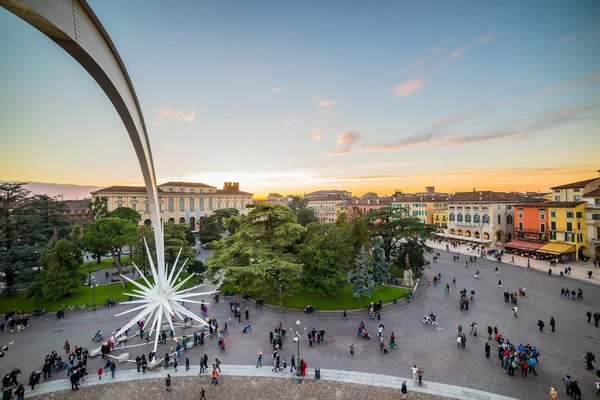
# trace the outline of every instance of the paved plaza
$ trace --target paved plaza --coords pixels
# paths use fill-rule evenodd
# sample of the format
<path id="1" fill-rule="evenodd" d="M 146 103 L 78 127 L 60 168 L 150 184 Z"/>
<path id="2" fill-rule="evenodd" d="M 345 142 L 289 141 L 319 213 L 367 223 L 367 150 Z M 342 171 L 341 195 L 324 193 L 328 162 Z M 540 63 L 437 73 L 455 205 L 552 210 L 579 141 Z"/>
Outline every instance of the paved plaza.
<path id="1" fill-rule="evenodd" d="M 208 377 L 173 377 L 173 385 L 171 394 L 166 392 L 164 379 L 150 379 L 143 381 L 143 390 L 139 381 L 120 381 L 111 385 L 100 385 L 86 386 L 75 392 L 70 390 L 61 392 L 46 393 L 33 398 L 69 400 L 83 399 L 96 400 L 111 400 L 124 398 L 130 400 L 144 400 L 154 398 L 172 398 L 181 400 L 192 399 L 199 399 L 200 387 L 205 386 L 207 399 L 281 399 L 292 400 L 351 399 L 396 400 L 400 398 L 397 390 L 384 386 L 371 386 L 343 382 L 306 380 L 303 385 L 294 385 L 292 379 L 288 380 L 273 378 L 265 378 L 228 376 L 225 370 L 218 386 L 210 385 Z M 410 400 L 449 400 L 449 398 L 421 392 L 410 392 Z"/>
<path id="2" fill-rule="evenodd" d="M 366 311 L 352 312 L 348 321 L 342 321 L 340 313 L 316 313 L 309 316 L 301 312 L 289 311 L 282 313 L 271 307 L 255 308 L 253 302 L 242 303 L 242 311 L 248 306 L 253 330 L 251 335 L 241 334 L 246 322 L 233 322 L 225 336 L 227 351 L 219 353 L 215 337 L 207 340 L 205 346 L 191 349 L 182 354 L 182 358 L 189 357 L 193 366 L 197 366 L 199 358 L 205 352 L 211 361 L 218 356 L 225 370 L 227 365 L 254 365 L 258 348 L 264 352 L 264 369 L 269 368 L 271 349 L 268 339 L 270 330 L 281 322 L 288 327 L 288 339 L 281 350 L 282 359 L 290 360 L 297 348 L 291 340 L 296 319 L 300 320 L 302 329 L 301 354 L 310 368 L 318 366 L 328 370 L 354 371 L 400 377 L 410 377 L 412 364 L 423 365 L 425 382 L 434 382 L 479 390 L 522 399 L 547 398 L 551 385 L 563 394 L 562 377 L 568 373 L 579 382 L 584 398 L 591 398 L 595 391 L 595 374 L 586 370 L 581 356 L 588 350 L 600 355 L 599 337 L 600 329 L 587 322 L 584 314 L 587 309 L 600 310 L 600 291 L 597 286 L 588 282 L 558 276 L 548 277 L 545 272 L 482 260 L 468 268 L 464 267 L 465 256 L 455 263 L 451 254 L 441 251 L 441 258 L 425 272 L 429 275 L 442 273 L 442 283 L 451 283 L 454 275 L 458 284 L 445 294 L 442 285 L 427 285 L 426 280 L 420 284 L 415 301 L 384 307 L 381 323 L 385 325 L 385 338 L 395 331 L 398 347 L 385 355 L 380 352 L 376 334 L 378 322 L 368 320 Z M 9 344 L 9 349 L 1 362 L 5 374 L 15 366 L 23 370 L 18 380 L 25 381 L 33 369 L 40 370 L 44 356 L 54 350 L 60 352 L 65 340 L 69 339 L 72 345 L 81 345 L 91 350 L 98 345 L 90 340 L 95 331 L 102 328 L 106 335 L 127 322 L 125 317 L 115 318 L 114 314 L 125 310 L 127 306 L 120 305 L 112 308 L 99 307 L 97 311 L 69 312 L 65 320 L 57 321 L 53 314 L 30 320 L 30 328 L 22 332 L 4 333 L 0 338 L 1 345 Z M 507 376 L 502 369 L 492 342 L 492 357 L 485 359 L 484 348 L 487 337 L 484 332 L 488 325 L 497 325 L 502 335 L 516 345 L 530 343 L 540 350 L 538 377 Z M 460 322 L 466 330 L 472 321 L 478 322 L 480 334 L 477 338 L 467 335 L 466 349 L 456 349 L 455 332 Z M 510 305 L 504 302 L 503 290 L 517 291 L 522 286 L 527 287 L 527 297 L 519 297 L 519 318 L 514 318 Z M 210 314 L 223 323 L 232 315 L 227 304 L 229 300 L 222 297 L 222 302 L 210 305 Z M 467 311 L 460 311 L 458 290 L 463 288 L 476 290 L 476 300 Z M 305 329 L 313 328 L 326 330 L 324 343 L 309 348 Z M 559 296 L 561 286 L 583 290 L 585 301 L 574 301 Z M 366 326 L 373 336 L 371 340 L 359 339 L 356 335 L 360 319 L 365 319 Z M 437 314 L 439 326 L 422 325 L 421 319 L 432 310 Z M 149 353 L 151 344 L 127 349 L 133 359 L 138 352 Z M 90 376 L 102 363 L 98 358 L 89 360 Z M 131 363 L 118 364 L 117 375 L 136 366 Z M 544 333 L 539 332 L 536 323 L 541 317 L 548 326 Z M 550 332 L 548 321 L 552 315 L 556 321 L 557 333 Z M 500 271 L 503 289 L 498 289 L 498 278 L 493 271 L 497 265 Z M 352 342 L 356 347 L 356 356 L 350 359 L 348 348 Z M 158 354 L 164 354 L 173 344 L 159 345 Z M 58 372 L 51 378 L 65 380 L 66 372 Z M 137 338 L 133 338 L 127 345 L 143 343 Z M 481 275 L 477 280 L 472 277 L 478 268 Z M 165 371 L 148 373 L 163 377 Z M 191 309 L 200 312 L 195 304 Z M 194 329 L 186 329 L 190 335 Z"/>

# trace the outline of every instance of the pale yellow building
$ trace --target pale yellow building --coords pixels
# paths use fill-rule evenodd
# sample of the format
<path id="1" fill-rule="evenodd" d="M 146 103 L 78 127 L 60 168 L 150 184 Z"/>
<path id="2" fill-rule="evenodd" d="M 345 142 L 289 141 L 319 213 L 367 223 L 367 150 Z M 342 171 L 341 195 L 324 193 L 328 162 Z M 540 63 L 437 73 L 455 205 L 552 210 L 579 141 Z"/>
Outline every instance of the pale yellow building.
<path id="1" fill-rule="evenodd" d="M 582 201 L 585 193 L 588 193 L 600 188 L 600 177 L 586 180 L 552 187 L 551 200 L 554 201 Z"/>
<path id="2" fill-rule="evenodd" d="M 159 203 L 162 221 L 188 223 L 194 231 L 198 228 L 198 222 L 201 217 L 209 216 L 217 209 L 235 208 L 243 215 L 247 214 L 246 206 L 253 203 L 253 194 L 239 190 L 239 182 L 225 182 L 223 189 L 201 183 L 189 182 L 168 182 L 159 186 Z M 100 197 L 107 197 L 109 212 L 119 207 L 129 207 L 139 212 L 142 217 L 141 223 L 151 225 L 149 204 L 145 187 L 127 186 L 114 186 L 92 192 L 93 198 Z"/>

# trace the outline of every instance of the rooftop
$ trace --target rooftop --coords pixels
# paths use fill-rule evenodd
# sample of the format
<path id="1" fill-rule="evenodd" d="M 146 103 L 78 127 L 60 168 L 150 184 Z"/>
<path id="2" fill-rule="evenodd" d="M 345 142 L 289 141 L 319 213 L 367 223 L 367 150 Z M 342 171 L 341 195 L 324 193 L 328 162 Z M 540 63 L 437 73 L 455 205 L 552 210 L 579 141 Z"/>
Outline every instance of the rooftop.
<path id="1" fill-rule="evenodd" d="M 586 203 L 582 201 L 566 201 L 562 202 L 558 201 L 545 201 L 543 202 L 538 202 L 519 204 L 513 205 L 516 207 L 547 207 L 572 208 L 581 205 Z"/>
<path id="2" fill-rule="evenodd" d="M 438 194 L 404 194 L 406 195 L 393 196 L 392 202 L 396 203 L 411 202 L 444 202 L 448 201 L 448 197 Z"/>
<path id="3" fill-rule="evenodd" d="M 564 189 L 579 188 L 583 188 L 589 184 L 592 183 L 597 180 L 600 180 L 600 178 L 593 178 L 587 180 L 576 182 L 571 183 L 553 187 L 550 189 Z"/>
<path id="4" fill-rule="evenodd" d="M 451 196 L 448 201 L 452 203 L 461 202 L 523 202 L 527 200 L 520 195 L 502 192 L 486 191 L 475 191 L 470 192 L 458 192 Z"/>
<path id="5" fill-rule="evenodd" d="M 146 187 L 142 186 L 111 186 L 106 188 L 104 188 L 90 193 L 93 193 L 91 194 L 116 192 L 135 193 L 142 193 L 147 194 Z M 162 192 L 162 188 L 161 190 L 159 186 L 158 192 Z"/>
<path id="6" fill-rule="evenodd" d="M 174 186 L 193 187 L 214 188 L 216 187 L 205 184 L 196 182 L 175 182 L 171 181 L 157 186 L 160 186 L 158 187 L 169 186 Z"/>
<path id="7" fill-rule="evenodd" d="M 585 194 L 584 193 L 584 197 L 600 197 L 600 188 L 593 190 Z"/>
<path id="8" fill-rule="evenodd" d="M 219 189 L 218 188 L 217 193 L 221 194 L 240 195 L 253 195 L 253 193 L 246 192 L 238 190 L 230 189 Z"/>

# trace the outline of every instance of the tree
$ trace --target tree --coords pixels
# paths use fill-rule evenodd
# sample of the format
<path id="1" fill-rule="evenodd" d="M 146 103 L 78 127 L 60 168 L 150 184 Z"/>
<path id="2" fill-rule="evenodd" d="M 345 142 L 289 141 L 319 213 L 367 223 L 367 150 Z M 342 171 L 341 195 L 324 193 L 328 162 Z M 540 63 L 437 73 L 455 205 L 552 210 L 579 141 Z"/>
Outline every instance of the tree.
<path id="1" fill-rule="evenodd" d="M 40 260 L 44 270 L 42 277 L 42 294 L 55 300 L 65 296 L 69 294 L 69 290 L 78 288 L 86 278 L 86 274 L 79 269 L 83 262 L 83 257 L 81 249 L 72 242 L 61 239 L 49 250 L 43 252 Z"/>
<path id="2" fill-rule="evenodd" d="M 383 247 L 383 241 L 380 237 L 374 238 L 374 244 L 372 252 L 373 257 L 372 262 L 373 278 L 376 283 L 383 283 L 388 281 L 392 276 L 389 270 L 390 268 L 390 263 L 385 260 L 385 253 Z"/>
<path id="3" fill-rule="evenodd" d="M 374 287 L 373 282 L 373 277 L 368 268 L 367 252 L 363 246 L 355 262 L 357 272 L 353 275 L 354 286 L 351 290 L 352 295 L 356 297 L 358 302 L 361 297 L 365 297 L 370 298 Z"/>
<path id="4" fill-rule="evenodd" d="M 200 242 L 206 244 L 221 239 L 221 231 L 222 231 L 217 222 L 216 219 L 208 217 L 200 217 L 199 222 L 200 228 L 197 235 Z"/>
<path id="5" fill-rule="evenodd" d="M 133 209 L 128 207 L 117 207 L 116 209 L 109 213 L 107 217 L 114 218 L 118 218 L 126 220 L 131 222 L 137 225 L 141 221 L 141 217 L 140 213 Z"/>
<path id="6" fill-rule="evenodd" d="M 179 267 L 187 258 L 189 263 L 194 262 L 196 251 L 187 241 L 187 232 L 189 232 L 189 225 L 186 223 L 164 223 L 164 232 L 165 248 L 164 252 L 165 256 L 165 263 L 172 267 L 174 264 L 180 249 L 181 253 L 179 257 Z"/>
<path id="7" fill-rule="evenodd" d="M 40 269 L 38 248 L 44 248 L 53 234 L 58 231 L 66 235 L 68 231 L 68 221 L 63 217 L 64 203 L 58 202 L 46 196 L 32 196 L 30 191 L 25 189 L 26 183 L 1 183 L 0 188 L 0 272 L 0 278 L 5 284 L 3 295 L 14 295 L 18 285 L 32 282 Z"/>
<path id="8" fill-rule="evenodd" d="M 88 209 L 89 209 L 92 221 L 95 221 L 104 218 L 108 217 L 109 213 L 108 208 L 108 197 L 103 196 L 99 196 L 94 198 L 88 205 Z"/>
<path id="9" fill-rule="evenodd" d="M 47 241 L 55 234 L 61 238 L 67 238 L 71 229 L 69 220 L 65 216 L 67 210 L 66 206 L 66 202 L 57 200 L 46 195 L 34 195 L 29 204 L 30 212 L 37 216 L 37 230 Z"/>
<path id="10" fill-rule="evenodd" d="M 308 232 L 303 244 L 299 246 L 298 259 L 304 265 L 302 282 L 306 288 L 324 294 L 335 294 L 347 285 L 351 251 L 349 230 L 337 224 L 314 222 L 307 226 Z"/>
<path id="11" fill-rule="evenodd" d="M 95 221 L 90 224 L 86 230 L 83 239 L 84 244 L 86 248 L 93 252 L 104 254 L 110 251 L 120 276 L 122 272 L 120 261 L 120 257 L 123 247 L 134 245 L 138 240 L 138 227 L 133 223 L 124 219 L 114 218 L 104 218 Z M 123 288 L 127 287 L 124 279 L 122 279 Z"/>
<path id="12" fill-rule="evenodd" d="M 291 201 L 289 202 L 288 207 L 292 210 L 292 214 L 296 217 L 298 223 L 303 226 L 307 227 L 306 226 L 311 223 L 317 221 L 314 211 L 314 209 L 308 207 L 309 199 L 298 196 L 293 196 Z"/>
<path id="13" fill-rule="evenodd" d="M 150 264 L 147 250 L 146 249 L 146 244 L 147 244 L 154 262 L 156 266 L 156 252 L 154 238 L 154 232 L 150 226 L 143 225 L 138 227 L 138 242 L 133 246 L 132 253 L 132 261 L 138 268 L 143 269 L 143 273 L 145 274 L 146 269 L 150 268 Z"/>
<path id="14" fill-rule="evenodd" d="M 71 231 L 69 235 L 70 240 L 79 248 L 83 248 L 83 241 L 82 243 L 83 231 L 81 225 L 76 225 L 72 226 Z"/>
<path id="15" fill-rule="evenodd" d="M 408 255 L 409 267 L 415 277 L 420 277 L 427 264 L 424 255 L 426 253 L 431 253 L 432 249 L 424 243 L 424 241 L 409 237 L 399 242 L 397 246 L 393 250 L 393 263 L 402 269 L 407 270 L 406 262 L 407 257 Z"/>
<path id="16" fill-rule="evenodd" d="M 247 216 L 240 217 L 240 225 L 233 235 L 221 238 L 214 246 L 215 251 L 212 257 L 208 259 L 206 263 L 209 269 L 209 278 L 214 279 L 222 274 L 224 283 L 231 283 L 240 288 L 246 293 L 253 296 L 268 296 L 278 291 L 281 296 L 290 296 L 299 288 L 299 279 L 303 267 L 297 262 L 293 252 L 294 246 L 306 230 L 297 223 L 289 208 L 285 206 L 265 204 L 253 204 L 248 206 L 250 210 Z"/>
<path id="17" fill-rule="evenodd" d="M 366 221 L 361 212 L 351 222 L 351 233 L 352 245 L 351 243 L 352 251 L 352 259 L 355 259 L 359 254 L 362 247 L 370 248 L 371 242 L 372 233 L 368 226 Z"/>
<path id="18" fill-rule="evenodd" d="M 431 233 L 431 227 L 420 222 L 419 219 L 411 217 L 402 217 L 404 210 L 399 208 L 386 207 L 370 212 L 367 216 L 368 223 L 373 236 L 382 238 L 386 261 L 391 261 L 392 250 L 398 241 L 404 238 L 413 237 L 428 237 Z"/>
<path id="19" fill-rule="evenodd" d="M 218 209 L 213 212 L 209 218 L 214 218 L 215 221 L 221 229 L 223 231 L 228 228 L 226 222 L 231 218 L 236 217 L 240 215 L 239 210 L 235 208 L 229 208 L 227 209 Z M 228 230 L 231 235 L 234 231 L 235 230 L 233 225 L 231 231 Z"/>

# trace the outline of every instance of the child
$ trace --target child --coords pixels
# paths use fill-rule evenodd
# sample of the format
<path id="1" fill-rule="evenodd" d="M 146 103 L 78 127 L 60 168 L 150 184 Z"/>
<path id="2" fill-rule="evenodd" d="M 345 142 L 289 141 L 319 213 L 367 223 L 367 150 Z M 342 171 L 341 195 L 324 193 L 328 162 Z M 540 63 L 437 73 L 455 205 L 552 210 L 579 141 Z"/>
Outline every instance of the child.
<path id="1" fill-rule="evenodd" d="M 189 363 L 190 362 L 189 358 L 186 358 L 185 363 L 185 367 L 187 372 L 190 368 Z"/>
<path id="2" fill-rule="evenodd" d="M 103 374 L 103 368 L 101 367 L 99 367 L 97 371 L 98 377 L 100 381 Z"/>
<path id="3" fill-rule="evenodd" d="M 173 364 L 175 372 L 177 372 L 178 358 L 174 357 Z"/>
<path id="4" fill-rule="evenodd" d="M 283 373 L 286 373 L 287 371 L 287 363 L 285 358 L 283 361 Z"/>
<path id="5" fill-rule="evenodd" d="M 171 378 L 170 374 L 167 374 L 166 381 L 165 379 L 166 389 L 167 391 L 171 391 Z"/>
<path id="6" fill-rule="evenodd" d="M 120 348 L 122 352 L 125 348 L 125 346 L 124 342 L 121 342 L 120 347 Z"/>

